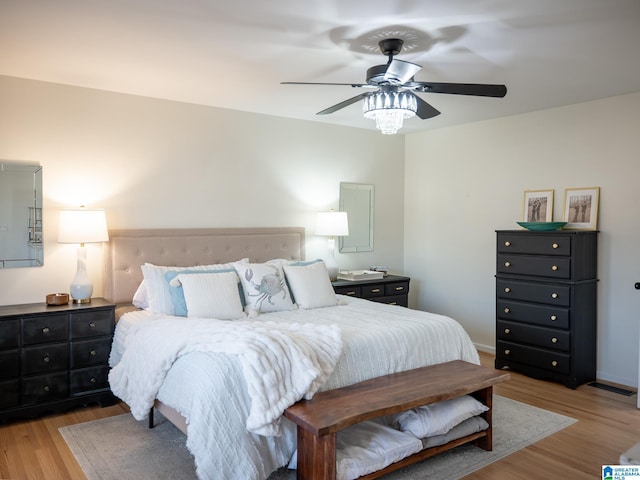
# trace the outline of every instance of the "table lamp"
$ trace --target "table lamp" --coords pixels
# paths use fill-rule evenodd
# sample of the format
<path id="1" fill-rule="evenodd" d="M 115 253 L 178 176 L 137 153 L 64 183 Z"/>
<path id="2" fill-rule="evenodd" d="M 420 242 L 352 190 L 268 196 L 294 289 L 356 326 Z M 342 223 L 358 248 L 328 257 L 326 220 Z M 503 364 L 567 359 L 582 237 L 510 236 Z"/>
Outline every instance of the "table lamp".
<path id="1" fill-rule="evenodd" d="M 60 211 L 59 232 L 58 242 L 79 244 L 77 251 L 77 269 L 76 274 L 70 286 L 70 293 L 74 303 L 90 303 L 93 290 L 93 285 L 87 273 L 86 264 L 86 252 L 85 243 L 95 243 L 109 241 L 106 219 L 105 210 L 90 210 L 82 207 L 78 209 Z"/>
<path id="2" fill-rule="evenodd" d="M 341 212 L 331 211 L 329 212 L 318 212 L 316 219 L 316 235 L 328 236 L 329 256 L 325 262 L 329 273 L 330 278 L 332 281 L 337 279 L 338 267 L 335 258 L 335 236 L 345 236 L 349 235 L 348 221 L 347 212 Z"/>

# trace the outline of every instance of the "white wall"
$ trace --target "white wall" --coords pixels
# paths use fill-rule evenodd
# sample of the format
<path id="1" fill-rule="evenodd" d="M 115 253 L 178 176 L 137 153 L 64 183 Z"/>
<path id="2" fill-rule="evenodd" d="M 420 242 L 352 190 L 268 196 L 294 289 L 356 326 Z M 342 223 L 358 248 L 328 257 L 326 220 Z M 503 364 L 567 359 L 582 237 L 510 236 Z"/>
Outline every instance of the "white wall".
<path id="1" fill-rule="evenodd" d="M 315 212 L 338 208 L 339 182 L 375 184 L 376 204 L 374 252 L 336 255 L 342 268 L 361 268 L 373 264 L 386 264 L 399 273 L 403 265 L 403 229 L 404 139 L 399 136 L 382 136 L 375 132 L 300 121 L 0 76 L 0 159 L 39 162 L 43 166 L 45 267 L 0 270 L 0 305 L 43 301 L 48 293 L 67 291 L 75 271 L 75 246 L 56 243 L 59 209 L 81 205 L 105 208 L 110 228 L 224 227 L 259 226 L 302 226 L 307 228 L 307 259 L 327 256 L 327 239 L 314 236 Z M 101 248 L 88 244 L 88 267 L 95 284 L 94 295 L 102 294 Z"/>
<path id="2" fill-rule="evenodd" d="M 640 211 L 638 207 L 640 168 L 640 93 L 581 104 L 406 136 L 405 177 L 405 272 L 413 277 L 411 297 L 416 307 L 450 315 L 461 322 L 478 345 L 488 350 L 495 348 L 495 230 L 519 228 L 514 222 L 522 219 L 524 189 L 555 189 L 554 220 L 562 220 L 565 188 L 600 186 L 599 222 L 598 378 L 628 385 L 638 385 L 638 325 L 640 293 L 634 289 L 634 283 L 640 280 Z"/>

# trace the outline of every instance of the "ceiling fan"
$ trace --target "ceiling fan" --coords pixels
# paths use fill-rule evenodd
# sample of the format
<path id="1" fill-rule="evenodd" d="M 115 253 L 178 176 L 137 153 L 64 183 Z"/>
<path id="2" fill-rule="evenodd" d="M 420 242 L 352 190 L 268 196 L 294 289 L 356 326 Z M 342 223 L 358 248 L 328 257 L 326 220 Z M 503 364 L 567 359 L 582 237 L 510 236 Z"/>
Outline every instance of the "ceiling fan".
<path id="1" fill-rule="evenodd" d="M 438 110 L 416 95 L 416 93 L 438 93 L 503 98 L 507 93 L 506 85 L 490 84 L 419 82 L 414 80 L 414 75 L 423 68 L 417 64 L 393 58 L 402 50 L 403 40 L 396 38 L 382 39 L 378 44 L 383 54 L 389 58 L 385 65 L 377 65 L 367 69 L 366 83 L 289 82 L 280 82 L 284 84 L 307 85 L 326 85 L 349 86 L 356 88 L 374 88 L 375 92 L 365 92 L 318 112 L 318 115 L 331 114 L 363 99 L 363 112 L 365 117 L 375 119 L 378 128 L 385 134 L 392 134 L 402 127 L 403 120 L 417 115 L 420 119 L 428 119 L 441 114 Z"/>

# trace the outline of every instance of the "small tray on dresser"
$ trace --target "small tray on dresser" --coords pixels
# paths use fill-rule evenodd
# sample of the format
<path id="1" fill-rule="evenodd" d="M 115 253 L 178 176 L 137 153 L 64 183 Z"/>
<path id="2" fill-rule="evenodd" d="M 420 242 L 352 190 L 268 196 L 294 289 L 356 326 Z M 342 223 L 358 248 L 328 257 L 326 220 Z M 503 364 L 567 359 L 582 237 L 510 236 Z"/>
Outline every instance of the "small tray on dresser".
<path id="1" fill-rule="evenodd" d="M 342 271 L 338 272 L 337 278 L 340 280 L 356 281 L 363 280 L 367 280 L 382 279 L 385 273 L 376 271 L 368 270 L 351 270 L 349 271 Z"/>

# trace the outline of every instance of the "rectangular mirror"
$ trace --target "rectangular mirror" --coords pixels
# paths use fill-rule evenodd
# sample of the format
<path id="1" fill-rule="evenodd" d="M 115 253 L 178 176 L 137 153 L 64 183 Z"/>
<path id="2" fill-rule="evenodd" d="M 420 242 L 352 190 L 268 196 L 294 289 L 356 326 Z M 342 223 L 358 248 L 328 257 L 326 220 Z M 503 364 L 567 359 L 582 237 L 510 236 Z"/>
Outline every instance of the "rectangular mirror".
<path id="1" fill-rule="evenodd" d="M 374 221 L 374 185 L 348 183 L 340 183 L 340 191 L 339 210 L 347 212 L 349 227 L 349 236 L 339 237 L 339 251 L 347 253 L 350 252 L 356 252 L 373 251 Z"/>
<path id="2" fill-rule="evenodd" d="M 38 165 L 10 162 L 0 160 L 0 268 L 31 267 L 43 265 L 42 208 L 43 199 L 42 192 L 42 167 Z"/>

